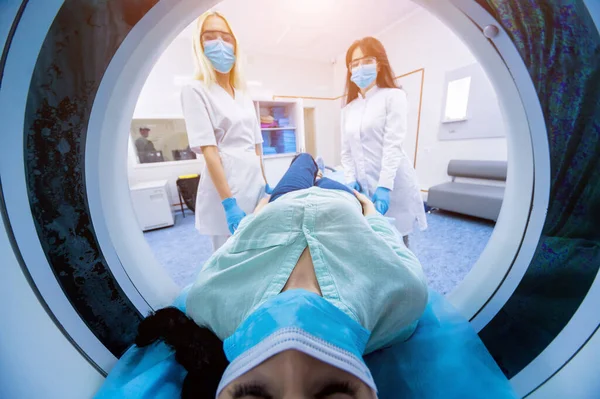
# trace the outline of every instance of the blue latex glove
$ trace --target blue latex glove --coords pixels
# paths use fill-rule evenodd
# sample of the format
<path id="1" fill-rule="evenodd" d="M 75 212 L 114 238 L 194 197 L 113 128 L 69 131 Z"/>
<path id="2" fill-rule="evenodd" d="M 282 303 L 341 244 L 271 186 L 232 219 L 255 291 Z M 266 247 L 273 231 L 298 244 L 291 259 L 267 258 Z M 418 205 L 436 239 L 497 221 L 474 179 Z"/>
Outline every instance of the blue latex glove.
<path id="1" fill-rule="evenodd" d="M 273 191 L 273 190 L 267 182 L 265 189 L 265 193 L 269 195 L 271 195 Z"/>
<path id="2" fill-rule="evenodd" d="M 362 192 L 362 189 L 360 185 L 357 181 L 354 181 L 346 185 L 350 188 L 359 192 Z"/>
<path id="3" fill-rule="evenodd" d="M 377 211 L 383 215 L 385 215 L 389 209 L 390 197 L 390 190 L 386 188 L 382 187 L 378 187 L 376 190 L 372 199 L 372 203 L 373 202 Z"/>
<path id="4" fill-rule="evenodd" d="M 247 214 L 238 206 L 235 198 L 231 197 L 221 201 L 225 211 L 228 227 L 232 235 L 237 230 L 238 226 L 241 221 Z"/>

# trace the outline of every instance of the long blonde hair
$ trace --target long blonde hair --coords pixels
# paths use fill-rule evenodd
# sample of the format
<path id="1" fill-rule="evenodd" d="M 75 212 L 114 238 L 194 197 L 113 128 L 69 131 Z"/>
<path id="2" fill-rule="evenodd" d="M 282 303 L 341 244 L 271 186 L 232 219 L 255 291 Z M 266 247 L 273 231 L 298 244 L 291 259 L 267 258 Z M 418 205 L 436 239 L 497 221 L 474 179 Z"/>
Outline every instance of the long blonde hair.
<path id="1" fill-rule="evenodd" d="M 203 81 L 207 86 L 216 83 L 216 73 L 210 61 L 205 55 L 202 44 L 201 37 L 206 20 L 210 17 L 215 16 L 220 18 L 224 21 L 235 40 L 235 45 L 234 50 L 236 58 L 234 66 L 230 72 L 230 84 L 236 89 L 245 90 L 245 81 L 243 77 L 240 59 L 241 59 L 238 40 L 226 18 L 220 13 L 216 11 L 208 11 L 201 15 L 197 20 L 193 40 L 193 47 L 195 67 L 195 72 L 194 79 Z"/>

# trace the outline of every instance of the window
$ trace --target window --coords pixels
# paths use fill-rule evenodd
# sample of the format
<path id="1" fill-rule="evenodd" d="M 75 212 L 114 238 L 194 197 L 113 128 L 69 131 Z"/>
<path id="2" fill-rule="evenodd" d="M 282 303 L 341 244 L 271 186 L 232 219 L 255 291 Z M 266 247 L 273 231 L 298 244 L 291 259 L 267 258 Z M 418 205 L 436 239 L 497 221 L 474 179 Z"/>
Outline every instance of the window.
<path id="1" fill-rule="evenodd" d="M 478 139 L 496 137 L 505 137 L 505 131 L 503 119 L 497 97 L 491 82 L 486 75 L 480 64 L 476 63 L 446 72 L 445 81 L 445 99 L 443 96 L 439 104 L 441 113 L 438 140 L 453 140 Z"/>
<path id="2" fill-rule="evenodd" d="M 138 163 L 149 163 L 179 161 L 183 160 L 196 159 L 196 154 L 190 150 L 184 119 L 133 119 L 130 132 L 135 154 L 137 155 Z"/>
<path id="3" fill-rule="evenodd" d="M 444 115 L 444 122 L 462 121 L 467 119 L 467 113 L 471 81 L 471 76 L 454 80 L 448 81 L 446 100 Z"/>

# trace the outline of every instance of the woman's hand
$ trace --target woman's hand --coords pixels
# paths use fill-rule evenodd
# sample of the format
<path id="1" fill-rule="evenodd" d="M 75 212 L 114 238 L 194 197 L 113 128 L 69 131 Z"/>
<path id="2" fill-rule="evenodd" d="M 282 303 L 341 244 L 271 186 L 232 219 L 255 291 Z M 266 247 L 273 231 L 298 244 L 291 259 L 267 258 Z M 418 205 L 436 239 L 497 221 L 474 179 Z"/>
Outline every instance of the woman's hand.
<path id="1" fill-rule="evenodd" d="M 358 199 L 362 206 L 363 210 L 363 215 L 366 216 L 377 214 L 377 211 L 373 203 L 368 197 L 363 194 L 362 194 L 355 190 L 353 190 L 356 197 Z"/>
<path id="2" fill-rule="evenodd" d="M 376 210 L 383 215 L 385 215 L 389 209 L 390 199 L 390 189 L 382 187 L 378 187 L 375 192 L 372 200 L 375 205 Z"/>
<path id="3" fill-rule="evenodd" d="M 246 217 L 246 213 L 239 207 L 235 198 L 231 197 L 221 201 L 226 214 L 226 218 L 229 229 L 232 235 L 234 234 L 243 218 Z"/>

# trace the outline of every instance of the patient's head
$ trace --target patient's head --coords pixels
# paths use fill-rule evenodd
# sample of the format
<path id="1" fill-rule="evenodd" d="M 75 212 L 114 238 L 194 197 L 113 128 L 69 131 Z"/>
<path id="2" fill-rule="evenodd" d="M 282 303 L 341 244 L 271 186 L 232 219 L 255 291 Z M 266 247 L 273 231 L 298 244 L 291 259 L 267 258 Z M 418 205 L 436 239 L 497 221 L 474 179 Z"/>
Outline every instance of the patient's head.
<path id="1" fill-rule="evenodd" d="M 376 397 L 371 388 L 355 376 L 301 352 L 294 350 L 286 350 L 267 359 L 226 385 L 219 395 L 217 399 L 286 399 L 290 398 L 331 399 L 371 399 Z M 214 398 L 220 381 L 228 364 L 223 348 L 222 341 L 206 328 L 200 327 L 177 308 L 164 308 L 146 318 L 139 326 L 135 344 L 142 348 L 160 339 L 175 349 L 177 361 L 185 367 L 188 372 L 183 384 L 182 398 Z"/>
<path id="2" fill-rule="evenodd" d="M 219 395 L 218 399 L 341 399 L 372 399 L 376 397 L 371 389 L 358 378 L 344 371 L 296 350 L 287 350 L 270 358 L 230 383 Z"/>

